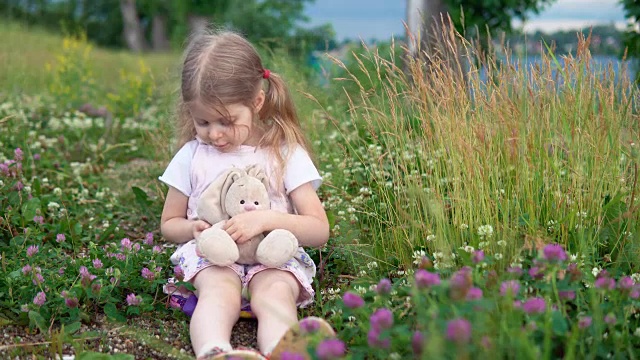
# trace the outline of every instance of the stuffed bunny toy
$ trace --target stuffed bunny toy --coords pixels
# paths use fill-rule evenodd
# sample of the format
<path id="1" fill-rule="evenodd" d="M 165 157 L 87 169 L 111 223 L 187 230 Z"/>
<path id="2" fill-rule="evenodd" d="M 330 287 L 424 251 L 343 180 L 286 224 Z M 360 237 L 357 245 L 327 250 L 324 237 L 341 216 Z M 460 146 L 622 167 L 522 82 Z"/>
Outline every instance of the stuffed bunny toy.
<path id="1" fill-rule="evenodd" d="M 245 169 L 233 168 L 223 173 L 207 187 L 198 201 L 197 206 L 198 217 L 213 225 L 204 231 L 196 238 L 196 244 L 199 255 L 206 258 L 214 265 L 225 266 L 235 263 L 249 265 L 259 263 L 269 267 L 279 267 L 288 261 L 296 254 L 298 247 L 298 240 L 289 230 L 277 229 L 270 232 L 265 236 L 261 234 L 242 244 L 237 244 L 222 228 L 226 220 L 238 214 L 248 211 L 270 209 L 270 200 L 268 194 L 269 182 L 264 172 L 255 166 L 250 166 Z"/>

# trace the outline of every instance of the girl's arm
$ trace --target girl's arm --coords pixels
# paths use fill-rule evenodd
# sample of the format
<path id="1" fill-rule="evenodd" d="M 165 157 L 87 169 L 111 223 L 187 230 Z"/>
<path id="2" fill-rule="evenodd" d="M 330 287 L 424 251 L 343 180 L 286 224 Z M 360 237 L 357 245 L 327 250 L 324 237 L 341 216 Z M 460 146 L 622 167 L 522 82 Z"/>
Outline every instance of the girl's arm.
<path id="1" fill-rule="evenodd" d="M 301 246 L 312 247 L 322 247 L 329 239 L 329 223 L 323 207 L 311 183 L 306 183 L 293 190 L 289 195 L 297 214 L 288 214 L 273 210 L 253 211 L 236 215 L 227 221 L 223 227 L 236 242 L 241 243 L 248 241 L 254 236 L 260 233 L 277 229 L 285 229 L 291 231 L 297 238 Z"/>
<path id="2" fill-rule="evenodd" d="M 164 237 L 169 241 L 180 244 L 188 241 L 194 238 L 201 232 L 211 225 L 201 220 L 188 220 L 186 216 L 188 204 L 188 197 L 173 187 L 169 187 L 164 206 L 161 218 L 161 231 Z"/>

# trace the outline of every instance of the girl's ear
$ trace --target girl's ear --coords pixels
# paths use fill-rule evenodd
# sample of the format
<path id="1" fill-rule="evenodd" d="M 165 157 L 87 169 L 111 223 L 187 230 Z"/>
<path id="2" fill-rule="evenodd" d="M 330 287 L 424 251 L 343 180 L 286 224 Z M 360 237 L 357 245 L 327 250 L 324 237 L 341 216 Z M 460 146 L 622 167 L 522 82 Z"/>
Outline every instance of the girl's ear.
<path id="1" fill-rule="evenodd" d="M 253 103 L 256 114 L 257 113 L 260 111 L 264 104 L 265 100 L 265 94 L 264 90 L 261 89 L 254 100 L 254 103 Z"/>

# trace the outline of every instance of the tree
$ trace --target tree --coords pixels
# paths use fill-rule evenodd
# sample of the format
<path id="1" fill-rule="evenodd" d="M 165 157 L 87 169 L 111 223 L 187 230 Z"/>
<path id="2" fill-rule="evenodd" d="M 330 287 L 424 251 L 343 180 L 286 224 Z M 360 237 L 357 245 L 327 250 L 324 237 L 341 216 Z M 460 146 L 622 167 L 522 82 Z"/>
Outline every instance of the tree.
<path id="1" fill-rule="evenodd" d="M 640 1 L 636 0 L 621 0 L 625 11 L 625 17 L 630 21 L 626 32 L 624 36 L 624 44 L 626 47 L 628 56 L 635 58 L 636 64 L 640 64 Z M 637 66 L 638 68 L 636 72 L 636 81 L 640 81 L 640 66 Z"/>

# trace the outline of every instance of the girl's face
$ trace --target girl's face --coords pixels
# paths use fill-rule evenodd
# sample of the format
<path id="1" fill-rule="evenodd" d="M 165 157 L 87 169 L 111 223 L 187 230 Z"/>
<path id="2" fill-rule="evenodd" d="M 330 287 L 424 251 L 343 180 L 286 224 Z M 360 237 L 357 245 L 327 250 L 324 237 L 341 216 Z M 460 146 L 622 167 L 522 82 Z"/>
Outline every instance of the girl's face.
<path id="1" fill-rule="evenodd" d="M 254 111 L 248 106 L 241 104 L 232 104 L 227 106 L 221 111 L 216 111 L 206 107 L 198 102 L 193 103 L 190 107 L 190 111 L 193 119 L 196 131 L 196 135 L 203 141 L 213 146 L 218 150 L 222 152 L 230 151 L 242 145 L 247 145 L 256 146 L 261 136 L 253 127 L 254 112 L 258 112 L 264 101 L 264 93 L 261 92 L 262 96 L 258 96 Z"/>

